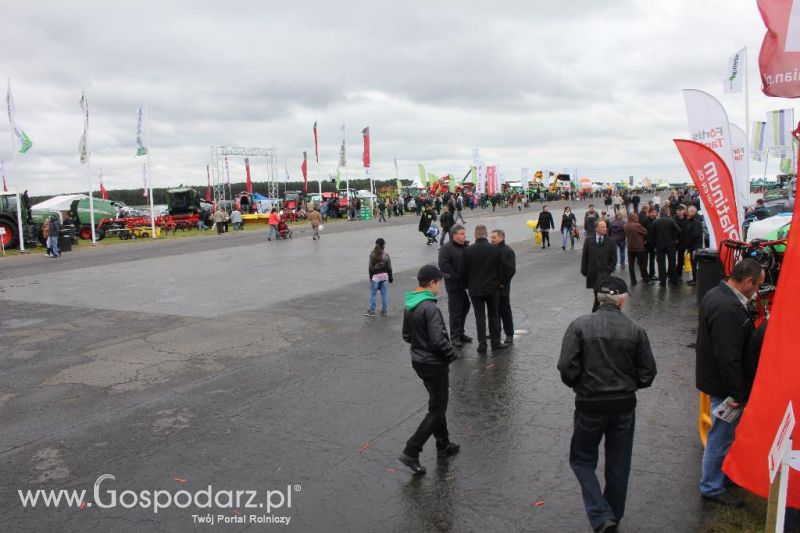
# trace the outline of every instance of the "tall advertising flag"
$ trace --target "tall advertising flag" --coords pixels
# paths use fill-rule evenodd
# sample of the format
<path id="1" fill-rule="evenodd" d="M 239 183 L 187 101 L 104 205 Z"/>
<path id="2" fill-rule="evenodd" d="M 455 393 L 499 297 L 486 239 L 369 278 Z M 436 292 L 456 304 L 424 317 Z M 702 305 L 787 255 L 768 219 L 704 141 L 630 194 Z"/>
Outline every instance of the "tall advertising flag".
<path id="1" fill-rule="evenodd" d="M 137 110 L 137 121 L 136 142 L 137 148 L 136 152 L 136 156 L 147 155 L 148 149 L 144 141 L 144 105 L 140 105 Z"/>
<path id="2" fill-rule="evenodd" d="M 253 194 L 253 187 L 251 177 L 250 169 L 249 158 L 245 158 L 246 180 L 246 189 L 249 194 Z"/>
<path id="3" fill-rule="evenodd" d="M 3 161 L 0 161 L 0 175 L 2 175 L 3 188 L 3 192 L 8 192 L 7 184 L 6 179 L 6 175 Z"/>
<path id="4" fill-rule="evenodd" d="M 800 372 L 800 360 L 797 356 L 797 326 L 796 297 L 800 292 L 800 232 L 790 232 L 781 265 L 782 274 L 779 278 L 761 351 L 753 387 L 739 424 L 736 429 L 736 437 L 723 464 L 723 470 L 734 483 L 764 498 L 769 496 L 771 479 L 768 460 L 775 436 L 781 426 L 781 420 L 790 401 L 796 414 L 800 403 L 800 389 L 795 378 Z M 800 508 L 800 472 L 795 468 L 789 468 L 787 507 Z M 800 227 L 800 203 L 795 202 L 792 227 Z M 800 435 L 800 425 L 795 425 L 792 442 L 796 451 Z"/>
<path id="5" fill-rule="evenodd" d="M 760 161 L 766 154 L 764 145 L 766 132 L 766 127 L 767 123 L 763 121 L 754 121 L 752 125 L 752 140 L 750 153 L 753 160 Z"/>
<path id="6" fill-rule="evenodd" d="M 205 198 L 206 202 L 211 202 L 212 200 L 211 184 L 210 173 L 210 165 L 207 164 L 207 189 Z"/>
<path id="7" fill-rule="evenodd" d="M 419 183 L 420 187 L 424 187 L 427 186 L 427 174 L 425 170 L 424 165 L 418 163 Z"/>
<path id="8" fill-rule="evenodd" d="M 146 199 L 148 197 L 149 183 L 149 174 L 148 169 L 146 164 L 147 163 L 143 164 L 143 188 L 144 190 L 143 195 Z"/>
<path id="9" fill-rule="evenodd" d="M 303 192 L 307 194 L 307 153 L 305 150 L 303 153 L 303 161 L 301 165 L 301 169 L 303 177 L 304 184 L 303 185 Z"/>
<path id="10" fill-rule="evenodd" d="M 704 217 L 709 221 L 717 243 L 727 239 L 739 241 L 741 236 L 738 213 L 736 206 L 733 177 L 724 161 L 717 153 L 706 145 L 698 142 L 674 139 L 674 141 L 700 195 L 703 205 L 708 208 Z"/>
<path id="11" fill-rule="evenodd" d="M 362 160 L 364 168 L 369 168 L 371 163 L 370 154 L 370 136 L 369 127 L 365 127 L 362 131 L 363 139 L 363 151 Z"/>
<path id="12" fill-rule="evenodd" d="M 746 69 L 746 49 L 744 48 L 729 58 L 723 88 L 723 92 L 727 94 L 734 93 L 741 93 L 744 85 L 743 82 Z"/>
<path id="13" fill-rule="evenodd" d="M 32 146 L 32 142 L 26 132 L 19 128 L 16 121 L 16 112 L 9 79 L 8 81 L 7 100 L 7 108 L 10 125 L 16 144 L 16 149 L 23 154 L 27 152 Z"/>
<path id="14" fill-rule="evenodd" d="M 89 162 L 88 140 L 89 118 L 89 110 L 88 101 L 84 93 L 81 98 L 79 104 L 83 112 L 84 120 L 84 129 L 79 144 L 80 164 L 85 164 Z"/>
<path id="15" fill-rule="evenodd" d="M 791 150 L 791 142 L 792 136 L 791 131 L 794 126 L 793 109 L 789 108 L 767 112 L 767 131 L 766 144 L 771 153 L 783 158 L 787 158 Z"/>
<path id="16" fill-rule="evenodd" d="M 102 170 L 101 171 L 99 175 L 99 181 L 101 197 L 102 199 L 107 200 L 109 199 L 108 193 L 104 186 Z"/>
<path id="17" fill-rule="evenodd" d="M 345 147 L 346 140 L 345 135 L 346 137 L 346 130 L 344 124 L 341 128 L 343 136 L 340 151 L 339 163 L 339 167 L 346 167 L 346 145 Z"/>
<path id="18" fill-rule="evenodd" d="M 733 176 L 736 201 L 736 205 L 738 209 L 737 213 L 743 223 L 744 215 L 744 208 L 749 204 L 750 185 L 748 171 L 748 147 L 747 136 L 744 130 L 737 125 L 731 124 L 731 128 L 734 170 L 732 174 Z"/>
<path id="19" fill-rule="evenodd" d="M 496 194 L 497 190 L 497 177 L 496 166 L 492 165 L 486 167 L 486 195 L 492 195 Z"/>
<path id="20" fill-rule="evenodd" d="M 762 83 L 762 91 L 767 96 L 791 98 L 800 97 L 800 6 L 796 1 L 782 0 L 758 0 L 758 6 L 767 31 L 763 41 L 759 57 L 759 65 Z"/>
<path id="21" fill-rule="evenodd" d="M 313 126 L 314 144 L 315 148 L 315 159 L 317 164 L 319 164 L 318 138 L 317 122 L 315 121 L 314 125 Z"/>

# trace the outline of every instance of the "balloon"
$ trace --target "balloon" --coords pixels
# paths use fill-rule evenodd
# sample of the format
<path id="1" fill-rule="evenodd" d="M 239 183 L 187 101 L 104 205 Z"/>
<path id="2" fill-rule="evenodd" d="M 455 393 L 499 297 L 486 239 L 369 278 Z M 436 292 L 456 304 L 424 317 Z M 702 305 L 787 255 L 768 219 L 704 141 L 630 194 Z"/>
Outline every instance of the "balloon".
<path id="1" fill-rule="evenodd" d="M 532 229 L 536 228 L 537 224 L 537 222 L 533 220 L 528 220 L 527 222 L 527 226 Z"/>

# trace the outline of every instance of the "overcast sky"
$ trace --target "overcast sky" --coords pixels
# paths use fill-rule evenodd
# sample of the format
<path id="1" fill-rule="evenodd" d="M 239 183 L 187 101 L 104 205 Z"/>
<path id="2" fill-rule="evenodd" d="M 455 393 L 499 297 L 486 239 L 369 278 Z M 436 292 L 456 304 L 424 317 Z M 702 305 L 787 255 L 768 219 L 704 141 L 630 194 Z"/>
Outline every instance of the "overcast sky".
<path id="1" fill-rule="evenodd" d="M 210 144 L 275 147 L 282 175 L 285 160 L 293 179 L 299 179 L 303 149 L 313 158 L 312 123 L 319 121 L 320 165 L 309 164 L 312 179 L 336 170 L 342 123 L 347 124 L 349 174 L 362 175 L 360 129 L 370 126 L 374 177 L 394 177 L 393 156 L 397 157 L 401 177 L 415 177 L 418 162 L 434 173 L 463 175 L 471 162 L 472 147 L 479 147 L 486 164 L 497 164 L 508 179 L 518 179 L 521 169 L 578 169 L 579 175 L 601 180 L 626 176 L 689 179 L 671 139 L 688 135 L 681 88 L 699 88 L 720 97 L 733 122 L 744 126 L 744 95 L 721 95 L 727 57 L 748 45 L 752 120 L 763 120 L 764 111 L 793 105 L 791 101 L 762 96 L 756 59 L 765 30 L 754 1 L 673 0 L 669 2 L 573 0 L 474 2 L 338 2 L 19 2 L 5 5 L 0 72 L 11 78 L 18 123 L 31 137 L 34 148 L 18 158 L 18 176 L 12 176 L 10 141 L 0 142 L 0 157 L 5 160 L 11 186 L 40 194 L 75 191 L 87 188 L 86 167 L 79 164 L 77 147 L 83 125 L 78 101 L 84 89 L 91 106 L 91 174 L 96 177 L 102 167 L 106 188 L 135 188 L 142 184 L 142 158 L 135 158 L 135 110 L 142 101 L 148 103 L 153 186 L 205 183 Z M 232 180 L 244 180 L 243 160 L 230 158 Z M 265 167 L 253 158 L 253 179 L 263 180 Z"/>

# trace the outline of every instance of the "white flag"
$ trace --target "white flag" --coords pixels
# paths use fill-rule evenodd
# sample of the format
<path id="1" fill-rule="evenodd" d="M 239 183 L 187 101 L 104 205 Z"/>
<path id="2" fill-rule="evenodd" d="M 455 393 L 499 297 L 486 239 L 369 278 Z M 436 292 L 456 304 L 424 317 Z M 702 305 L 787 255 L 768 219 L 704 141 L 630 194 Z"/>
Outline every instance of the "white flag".
<path id="1" fill-rule="evenodd" d="M 149 189 L 150 185 L 149 181 L 149 174 L 146 162 L 144 165 L 143 163 L 143 183 L 144 191 L 143 195 L 146 199 L 147 198 L 149 194 Z"/>
<path id="2" fill-rule="evenodd" d="M 137 147 L 136 156 L 146 155 L 148 151 L 148 147 L 145 145 L 144 138 L 144 107 L 142 104 L 137 110 L 137 124 L 136 141 Z"/>
<path id="3" fill-rule="evenodd" d="M 724 83 L 723 93 L 738 93 L 742 92 L 744 76 L 746 68 L 746 48 L 743 48 L 734 55 L 729 58 Z"/>
<path id="4" fill-rule="evenodd" d="M 88 101 L 84 93 L 80 101 L 80 106 L 84 113 L 84 130 L 80 140 L 79 147 L 80 160 L 83 165 L 89 162 L 88 141 L 89 111 Z"/>
<path id="5" fill-rule="evenodd" d="M 8 80 L 7 103 L 7 107 L 9 120 L 14 139 L 16 140 L 16 146 L 19 152 L 24 154 L 31 148 L 32 143 L 26 132 L 19 128 L 16 122 L 16 116 L 15 107 L 10 86 L 10 79 Z"/>

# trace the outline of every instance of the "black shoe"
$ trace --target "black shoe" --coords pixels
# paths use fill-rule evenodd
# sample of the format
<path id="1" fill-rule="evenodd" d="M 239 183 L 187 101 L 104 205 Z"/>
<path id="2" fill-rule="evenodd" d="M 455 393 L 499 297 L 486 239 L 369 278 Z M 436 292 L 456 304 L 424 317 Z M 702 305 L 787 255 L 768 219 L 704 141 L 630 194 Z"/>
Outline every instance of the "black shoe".
<path id="1" fill-rule="evenodd" d="M 461 339 L 457 338 L 453 338 L 451 341 L 451 344 L 456 347 L 460 348 L 463 347 L 464 344 Z"/>
<path id="2" fill-rule="evenodd" d="M 602 523 L 599 527 L 594 530 L 598 533 L 616 533 L 618 530 L 618 522 L 612 519 L 608 519 Z"/>
<path id="3" fill-rule="evenodd" d="M 455 443 L 450 442 L 446 448 L 441 449 L 437 449 L 437 457 L 442 458 L 450 457 L 455 455 L 459 453 L 460 449 L 460 445 Z"/>
<path id="4" fill-rule="evenodd" d="M 484 343 L 483 345 L 479 344 L 477 348 L 477 352 L 480 354 L 486 354 L 487 352 L 487 347 Z"/>
<path id="5" fill-rule="evenodd" d="M 733 507 L 740 507 L 744 506 L 744 502 L 741 499 L 726 491 L 721 492 L 721 493 L 713 495 L 703 495 L 703 498 L 714 502 L 723 505 Z"/>
<path id="6" fill-rule="evenodd" d="M 662 282 L 664 281 L 660 282 L 659 283 L 660 287 L 666 287 L 666 282 Z"/>
<path id="7" fill-rule="evenodd" d="M 633 286 L 637 285 L 637 281 L 636 279 L 632 279 L 631 281 L 631 285 Z"/>
<path id="8" fill-rule="evenodd" d="M 696 286 L 697 283 L 696 280 L 689 280 L 688 282 L 687 280 L 687 285 L 690 286 Z"/>
<path id="9" fill-rule="evenodd" d="M 492 344 L 491 347 L 493 351 L 498 351 L 503 350 L 509 348 L 509 344 L 500 343 L 496 343 L 498 344 Z"/>
<path id="10" fill-rule="evenodd" d="M 465 334 L 461 336 L 461 340 L 465 343 L 472 343 L 473 341 L 473 339 L 467 335 L 465 335 Z"/>
<path id="11" fill-rule="evenodd" d="M 400 462 L 409 468 L 415 474 L 421 475 L 426 473 L 426 468 L 422 465 L 420 463 L 418 458 L 413 458 L 405 454 L 401 454 L 398 458 Z"/>
<path id="12" fill-rule="evenodd" d="M 642 279 L 643 283 L 648 284 L 652 283 L 652 280 L 649 278 L 644 278 Z"/>
<path id="13" fill-rule="evenodd" d="M 512 344 L 513 344 L 514 340 L 513 335 L 508 335 L 503 342 L 507 345 Z"/>

